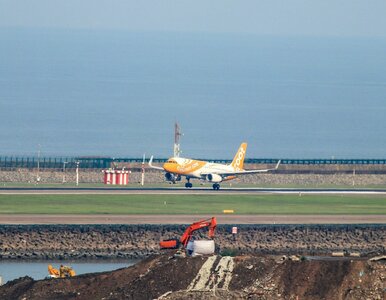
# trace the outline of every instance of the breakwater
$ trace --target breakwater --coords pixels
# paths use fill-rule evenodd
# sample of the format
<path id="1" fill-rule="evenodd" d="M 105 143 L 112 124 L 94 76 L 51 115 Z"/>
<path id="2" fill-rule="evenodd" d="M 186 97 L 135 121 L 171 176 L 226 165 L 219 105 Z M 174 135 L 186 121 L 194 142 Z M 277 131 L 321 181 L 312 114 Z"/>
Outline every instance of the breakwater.
<path id="1" fill-rule="evenodd" d="M 160 239 L 176 238 L 180 237 L 187 225 L 0 225 L 0 259 L 74 259 L 97 258 L 140 258 L 159 253 L 159 243 Z M 232 225 L 218 225 L 216 232 L 216 244 L 218 251 L 231 250 L 240 253 L 288 254 L 329 254 L 334 251 L 341 251 L 345 250 L 359 252 L 363 255 L 374 254 L 386 254 L 386 225 L 377 224 L 373 225 L 367 224 L 365 225 L 237 225 L 239 229 L 237 236 L 233 236 L 231 232 Z M 205 234 L 195 233 L 197 237 L 205 238 Z"/>

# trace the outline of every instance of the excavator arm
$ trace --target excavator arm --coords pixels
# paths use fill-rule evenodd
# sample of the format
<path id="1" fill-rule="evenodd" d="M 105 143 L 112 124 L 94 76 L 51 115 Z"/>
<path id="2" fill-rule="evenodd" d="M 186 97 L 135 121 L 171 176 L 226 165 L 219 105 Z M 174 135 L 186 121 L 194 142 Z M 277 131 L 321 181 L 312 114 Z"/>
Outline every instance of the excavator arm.
<path id="1" fill-rule="evenodd" d="M 161 249 L 174 249 L 179 247 L 179 244 L 182 244 L 184 248 L 185 247 L 186 247 L 188 243 L 192 236 L 193 232 L 205 227 L 209 227 L 209 230 L 208 234 L 209 238 L 213 238 L 214 236 L 216 225 L 217 227 L 217 222 L 215 217 L 210 218 L 212 219 L 207 219 L 196 222 L 190 225 L 185 231 L 179 240 L 175 239 L 166 240 L 160 242 Z"/>
<path id="2" fill-rule="evenodd" d="M 210 218 L 212 219 L 203 220 L 196 222 L 192 224 L 187 228 L 182 236 L 181 235 L 180 241 L 184 246 L 185 248 L 192 236 L 192 233 L 195 231 L 205 227 L 209 227 L 209 231 L 208 235 L 210 239 L 214 237 L 214 232 L 217 224 L 216 219 L 215 217 Z"/>
<path id="3" fill-rule="evenodd" d="M 60 276 L 59 270 L 56 269 L 51 266 L 53 265 L 48 265 L 48 272 L 50 276 L 57 278 Z"/>

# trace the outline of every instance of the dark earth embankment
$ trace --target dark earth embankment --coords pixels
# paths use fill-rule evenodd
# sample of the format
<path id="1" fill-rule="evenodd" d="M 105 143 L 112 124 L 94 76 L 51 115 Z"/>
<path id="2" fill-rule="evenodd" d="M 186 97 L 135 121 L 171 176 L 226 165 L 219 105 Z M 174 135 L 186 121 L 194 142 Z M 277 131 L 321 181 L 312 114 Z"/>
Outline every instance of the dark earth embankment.
<path id="1" fill-rule="evenodd" d="M 105 258 L 140 258 L 159 253 L 159 241 L 163 239 L 180 237 L 187 225 L 0 225 L 0 259 L 32 259 Z M 236 239 L 231 234 L 232 225 L 221 225 L 217 227 L 215 240 L 218 252 L 231 249 L 240 254 L 309 254 L 313 255 L 330 254 L 334 251 L 340 251 L 359 252 L 363 255 L 377 255 L 386 254 L 386 224 L 373 225 L 363 224 L 361 225 L 238 225 L 239 232 Z M 201 236 L 205 237 L 206 230 L 201 230 Z M 200 236 L 196 231 L 195 236 Z"/>
<path id="2" fill-rule="evenodd" d="M 154 299 L 337 299 L 386 299 L 386 265 L 384 261 L 373 262 L 366 260 L 358 260 L 344 259 L 332 261 L 326 260 L 301 260 L 297 261 L 283 258 L 279 256 L 239 256 L 234 258 L 227 256 L 218 256 L 187 258 L 173 258 L 171 252 L 156 256 L 152 256 L 132 267 L 109 272 L 88 274 L 66 279 L 51 279 L 35 281 L 28 277 L 21 278 L 10 282 L 0 288 L 0 299 L 32 299 Z"/>

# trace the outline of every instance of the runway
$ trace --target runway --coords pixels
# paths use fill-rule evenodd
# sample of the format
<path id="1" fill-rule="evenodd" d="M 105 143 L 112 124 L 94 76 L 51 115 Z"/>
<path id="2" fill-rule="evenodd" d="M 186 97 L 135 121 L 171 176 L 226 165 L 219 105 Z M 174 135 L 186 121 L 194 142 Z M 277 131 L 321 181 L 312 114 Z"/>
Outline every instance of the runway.
<path id="1" fill-rule="evenodd" d="M 188 189 L 180 187 L 152 188 L 144 188 L 130 187 L 126 188 L 116 187 L 81 187 L 77 188 L 61 187 L 0 187 L 0 195 L 15 194 L 129 194 L 137 195 L 140 194 L 151 194 L 158 195 L 162 194 L 173 195 L 222 195 L 226 194 L 241 195 L 268 194 L 323 194 L 372 195 L 386 195 L 386 189 L 356 189 L 312 188 L 308 189 L 304 188 L 223 188 L 219 190 L 214 190 L 211 188 L 204 188 L 200 187 Z"/>

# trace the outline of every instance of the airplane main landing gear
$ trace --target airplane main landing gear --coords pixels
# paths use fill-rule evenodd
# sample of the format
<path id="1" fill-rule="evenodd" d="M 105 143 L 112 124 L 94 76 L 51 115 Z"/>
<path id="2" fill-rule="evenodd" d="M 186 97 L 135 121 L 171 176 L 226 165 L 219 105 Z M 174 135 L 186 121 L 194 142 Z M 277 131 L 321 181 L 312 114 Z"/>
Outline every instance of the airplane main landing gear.
<path id="1" fill-rule="evenodd" d="M 213 189 L 215 190 L 219 190 L 220 188 L 220 184 L 216 183 L 214 184 L 213 185 Z"/>
<path id="2" fill-rule="evenodd" d="M 193 184 L 192 186 L 192 183 L 190 183 L 190 178 L 187 178 L 187 181 L 189 182 L 185 183 L 185 187 L 188 188 L 192 188 Z"/>

